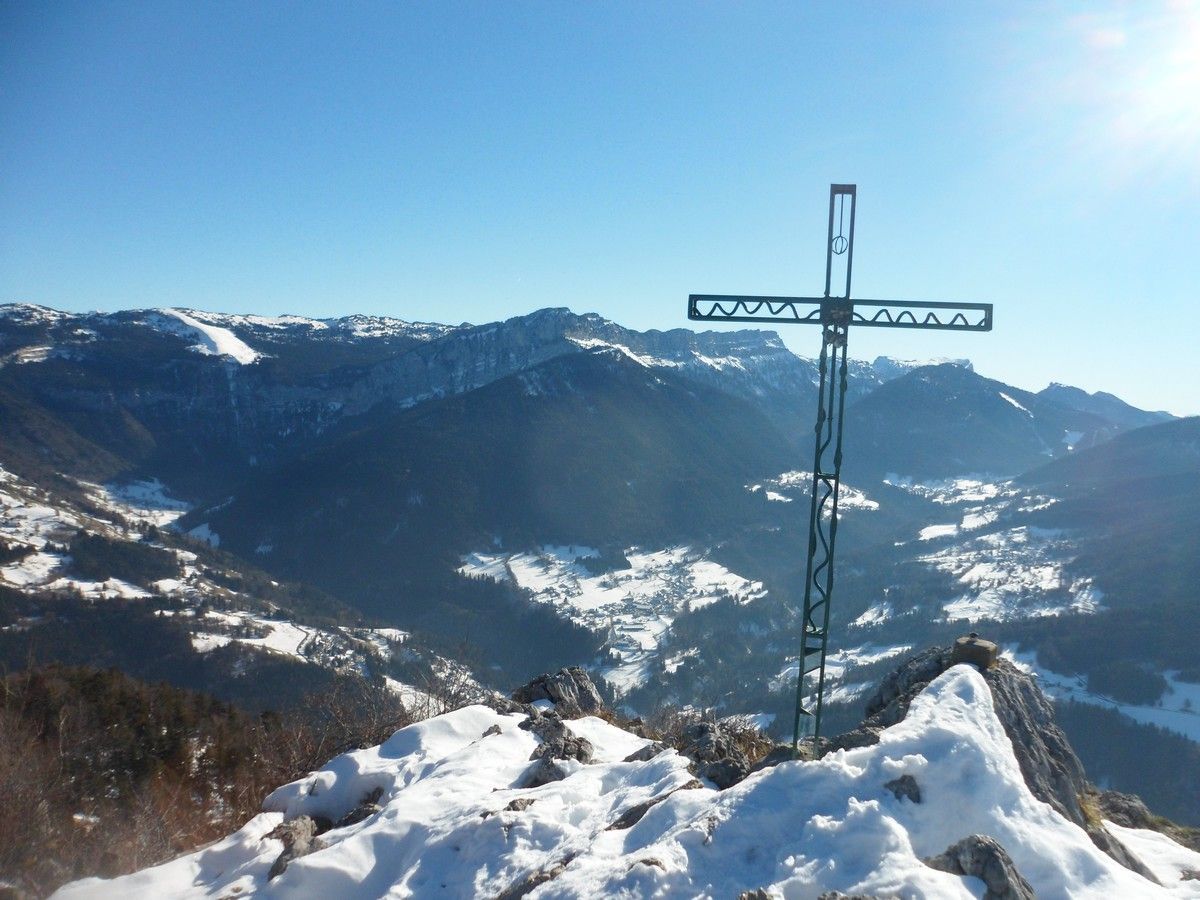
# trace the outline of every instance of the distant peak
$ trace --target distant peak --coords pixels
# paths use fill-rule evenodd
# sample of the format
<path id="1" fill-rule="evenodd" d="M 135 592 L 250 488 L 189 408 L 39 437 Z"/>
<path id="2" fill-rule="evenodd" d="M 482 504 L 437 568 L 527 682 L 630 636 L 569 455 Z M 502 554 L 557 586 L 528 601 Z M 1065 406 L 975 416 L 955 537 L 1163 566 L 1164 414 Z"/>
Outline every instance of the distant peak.
<path id="1" fill-rule="evenodd" d="M 969 359 L 935 358 L 920 360 L 905 360 L 884 356 L 879 356 L 871 363 L 870 368 L 880 377 L 886 380 L 899 377 L 919 368 L 942 366 L 952 366 L 974 373 L 973 365 Z"/>
<path id="2" fill-rule="evenodd" d="M 50 324 L 76 317 L 75 314 L 64 312 L 37 304 L 21 302 L 0 304 L 0 317 L 25 324 L 45 323 Z"/>

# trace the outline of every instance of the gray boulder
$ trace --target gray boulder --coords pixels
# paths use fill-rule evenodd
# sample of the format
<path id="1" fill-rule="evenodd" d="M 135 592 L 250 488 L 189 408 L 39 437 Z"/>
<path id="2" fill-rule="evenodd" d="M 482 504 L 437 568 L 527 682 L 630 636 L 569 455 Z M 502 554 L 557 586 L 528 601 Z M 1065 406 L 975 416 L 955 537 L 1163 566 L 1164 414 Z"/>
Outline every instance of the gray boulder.
<path id="1" fill-rule="evenodd" d="M 525 773 L 518 784 L 518 788 L 531 788 L 566 778 L 567 768 L 559 764 L 562 760 L 575 760 L 585 764 L 592 762 L 595 748 L 587 739 L 573 733 L 555 710 L 544 712 L 532 708 L 529 717 L 519 723 L 519 727 L 533 732 L 541 741 L 529 758 L 535 763 Z"/>
<path id="2" fill-rule="evenodd" d="M 919 786 L 914 777 L 910 773 L 884 783 L 884 788 L 892 792 L 897 800 L 905 798 L 916 804 L 921 803 L 921 794 Z"/>
<path id="3" fill-rule="evenodd" d="M 683 734 L 684 746 L 680 753 L 693 760 L 692 770 L 697 776 L 707 779 L 722 790 L 743 780 L 752 770 L 748 758 L 736 745 L 731 735 L 717 722 L 698 722 L 685 727 Z"/>
<path id="4" fill-rule="evenodd" d="M 652 741 L 652 742 L 628 755 L 623 761 L 626 762 L 644 762 L 652 759 L 667 749 L 666 745 L 659 741 Z"/>
<path id="5" fill-rule="evenodd" d="M 363 796 L 358 806 L 347 813 L 331 826 L 335 828 L 345 828 L 365 820 L 379 813 L 383 809 L 379 804 L 383 791 L 382 787 L 378 787 Z M 322 832 L 327 829 L 320 829 L 318 833 Z"/>
<path id="6" fill-rule="evenodd" d="M 566 767 L 562 766 L 559 761 L 547 756 L 538 759 L 524 774 L 516 786 L 520 789 L 530 789 L 542 786 L 549 783 L 562 780 L 569 774 Z"/>
<path id="7" fill-rule="evenodd" d="M 530 760 L 545 759 L 574 759 L 586 764 L 592 761 L 594 749 L 589 740 L 573 733 L 556 711 L 543 712 L 534 709 L 526 720 L 519 723 L 519 727 L 533 732 L 541 741 L 531 756 Z"/>
<path id="8" fill-rule="evenodd" d="M 319 827 L 313 817 L 303 815 L 279 825 L 265 837 L 283 841 L 284 848 L 273 864 L 268 875 L 268 880 L 272 880 L 285 871 L 291 861 L 322 849 L 327 845 L 316 836 Z"/>
<path id="9" fill-rule="evenodd" d="M 1020 874 L 1004 848 L 992 837 L 981 835 L 971 835 L 954 844 L 941 854 L 923 861 L 933 868 L 953 874 L 980 878 L 987 885 L 983 900 L 1035 900 L 1036 896 L 1031 885 Z"/>
<path id="10" fill-rule="evenodd" d="M 540 700 L 547 700 L 555 704 L 556 711 L 564 718 L 576 718 L 601 712 L 605 706 L 595 686 L 585 671 L 579 667 L 569 667 L 552 674 L 542 674 L 512 693 L 512 699 L 519 704 L 530 704 Z"/>

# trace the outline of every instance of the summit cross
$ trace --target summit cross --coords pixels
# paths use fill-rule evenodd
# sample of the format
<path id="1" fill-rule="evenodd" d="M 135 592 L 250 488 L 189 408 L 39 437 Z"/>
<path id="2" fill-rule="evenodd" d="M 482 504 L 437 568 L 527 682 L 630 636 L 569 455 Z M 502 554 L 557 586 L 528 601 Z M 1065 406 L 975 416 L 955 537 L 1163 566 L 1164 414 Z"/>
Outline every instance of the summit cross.
<path id="1" fill-rule="evenodd" d="M 833 184 L 830 188 L 824 297 L 785 297 L 690 294 L 688 312 L 690 320 L 819 325 L 822 330 L 806 573 L 792 749 L 798 754 L 802 722 L 812 722 L 813 756 L 820 756 L 820 732 L 832 594 L 842 460 L 843 420 L 847 382 L 847 340 L 850 326 L 985 332 L 992 329 L 992 304 L 917 301 L 911 302 L 851 299 L 851 289 L 857 185 Z M 816 680 L 810 701 L 804 688 L 810 677 Z"/>

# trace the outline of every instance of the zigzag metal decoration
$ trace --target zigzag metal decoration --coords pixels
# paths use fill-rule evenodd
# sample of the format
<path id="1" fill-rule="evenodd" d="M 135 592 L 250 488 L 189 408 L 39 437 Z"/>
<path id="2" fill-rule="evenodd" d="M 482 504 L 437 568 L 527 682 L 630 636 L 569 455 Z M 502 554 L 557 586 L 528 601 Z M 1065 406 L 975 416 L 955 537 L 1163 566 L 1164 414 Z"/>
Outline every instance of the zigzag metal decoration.
<path id="1" fill-rule="evenodd" d="M 972 331 L 989 331 L 992 327 L 992 304 L 986 304 L 915 301 L 908 302 L 855 299 L 851 305 L 851 324 L 866 327 L 915 328 Z M 824 298 L 788 298 L 718 295 L 689 295 L 689 319 L 698 321 L 769 322 L 792 324 L 821 324 L 822 306 L 830 302 Z M 939 311 L 949 316 L 944 322 Z"/>

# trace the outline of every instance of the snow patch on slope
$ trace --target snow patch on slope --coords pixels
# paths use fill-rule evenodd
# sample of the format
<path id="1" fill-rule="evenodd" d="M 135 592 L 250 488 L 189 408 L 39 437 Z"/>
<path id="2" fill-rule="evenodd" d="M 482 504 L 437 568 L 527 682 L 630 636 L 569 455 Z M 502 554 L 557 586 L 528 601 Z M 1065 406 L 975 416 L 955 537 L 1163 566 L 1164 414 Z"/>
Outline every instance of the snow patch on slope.
<path id="1" fill-rule="evenodd" d="M 123 484 L 93 485 L 84 485 L 92 499 L 102 506 L 130 519 L 160 528 L 170 526 L 192 508 L 191 504 L 170 496 L 162 482 L 156 478 Z"/>
<path id="2" fill-rule="evenodd" d="M 960 513 L 960 522 L 928 524 L 918 530 L 916 539 L 941 548 L 917 557 L 919 561 L 955 578 L 964 591 L 946 601 L 941 608 L 945 621 L 994 619 L 1000 621 L 1062 614 L 1067 612 L 1090 613 L 1100 611 L 1104 593 L 1087 577 L 1069 575 L 1067 569 L 1076 557 L 1075 537 L 1063 529 L 1048 529 L 1031 526 L 1003 527 L 1010 511 L 1023 513 L 1051 506 L 1057 499 L 1020 490 L 1011 482 L 994 482 L 975 475 L 922 483 L 890 472 L 884 482 L 946 508 L 946 515 Z"/>
<path id="3" fill-rule="evenodd" d="M 180 310 L 172 309 L 162 309 L 162 315 L 176 318 L 186 328 L 173 330 L 196 341 L 191 348 L 205 355 L 227 356 L 242 365 L 252 364 L 263 356 L 254 350 L 227 328 L 205 323 Z"/>
<path id="4" fill-rule="evenodd" d="M 917 558 L 955 578 L 966 590 L 942 606 L 946 621 L 961 619 L 977 621 L 983 619 L 1003 620 L 1058 615 L 1066 612 L 1091 613 L 1100 610 L 1103 595 L 1087 577 L 1071 577 L 1064 569 L 1074 558 L 1074 544 L 1059 531 L 1020 526 L 983 535 L 954 544 L 943 550 Z"/>

